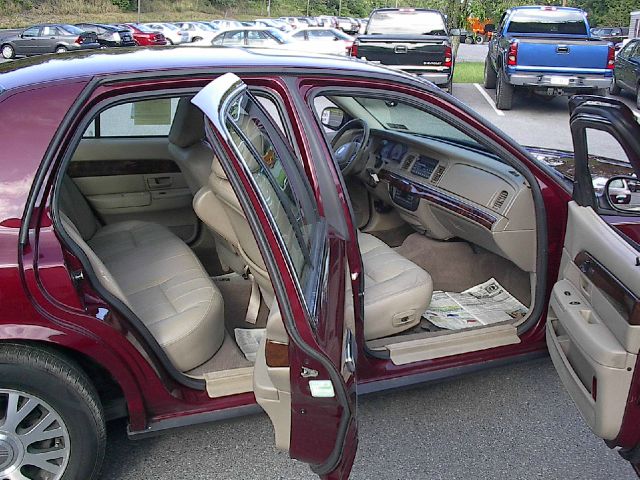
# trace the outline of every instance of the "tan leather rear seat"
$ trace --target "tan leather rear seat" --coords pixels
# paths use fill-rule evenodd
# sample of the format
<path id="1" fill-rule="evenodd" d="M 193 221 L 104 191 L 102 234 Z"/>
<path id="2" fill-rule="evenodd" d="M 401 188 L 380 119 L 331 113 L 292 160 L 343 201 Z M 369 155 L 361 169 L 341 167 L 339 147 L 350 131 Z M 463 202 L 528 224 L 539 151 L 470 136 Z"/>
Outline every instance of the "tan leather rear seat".
<path id="1" fill-rule="evenodd" d="M 65 230 L 87 255 L 102 284 L 114 295 L 127 304 L 146 326 L 179 370 L 188 371 L 204 363 L 214 355 L 224 341 L 224 317 L 222 296 L 190 248 L 167 228 L 158 224 L 136 221 L 130 221 L 101 226 L 72 179 L 65 177 L 60 198 L 60 205 Z"/>

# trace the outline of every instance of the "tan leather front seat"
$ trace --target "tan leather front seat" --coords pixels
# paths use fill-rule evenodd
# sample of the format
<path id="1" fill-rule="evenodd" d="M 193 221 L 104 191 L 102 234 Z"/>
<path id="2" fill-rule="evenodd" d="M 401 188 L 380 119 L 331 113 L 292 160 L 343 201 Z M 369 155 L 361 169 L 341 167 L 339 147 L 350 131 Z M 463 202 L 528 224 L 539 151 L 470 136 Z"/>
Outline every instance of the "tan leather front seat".
<path id="1" fill-rule="evenodd" d="M 426 310 L 430 302 L 433 291 L 433 284 L 430 275 L 422 268 L 399 254 L 379 239 L 369 234 L 359 233 L 358 240 L 364 267 L 365 281 L 365 292 L 364 299 L 365 321 L 364 328 L 366 341 L 397 334 L 419 324 L 421 316 Z"/>
<path id="2" fill-rule="evenodd" d="M 101 226 L 92 213 L 90 207 L 73 181 L 68 177 L 63 180 L 60 207 L 64 229 L 86 255 L 101 283 L 108 291 L 127 305 L 146 326 L 179 370 L 188 371 L 206 362 L 217 352 L 224 340 L 224 311 L 222 295 L 189 247 L 166 227 L 148 222 L 130 221 Z"/>

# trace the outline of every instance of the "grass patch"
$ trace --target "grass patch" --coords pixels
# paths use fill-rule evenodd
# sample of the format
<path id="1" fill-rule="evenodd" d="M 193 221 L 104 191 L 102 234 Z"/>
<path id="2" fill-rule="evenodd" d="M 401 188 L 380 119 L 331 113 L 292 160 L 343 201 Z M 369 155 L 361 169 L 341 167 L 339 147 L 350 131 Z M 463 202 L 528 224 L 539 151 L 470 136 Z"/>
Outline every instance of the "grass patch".
<path id="1" fill-rule="evenodd" d="M 455 65 L 453 80 L 454 83 L 482 83 L 484 74 L 484 64 L 480 62 L 460 62 Z"/>

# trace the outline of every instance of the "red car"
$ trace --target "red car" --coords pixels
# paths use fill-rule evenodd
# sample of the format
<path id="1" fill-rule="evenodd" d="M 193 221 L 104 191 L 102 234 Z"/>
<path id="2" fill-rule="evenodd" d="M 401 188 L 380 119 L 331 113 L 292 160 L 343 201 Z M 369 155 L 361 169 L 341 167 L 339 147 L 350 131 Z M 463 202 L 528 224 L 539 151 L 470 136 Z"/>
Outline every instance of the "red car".
<path id="1" fill-rule="evenodd" d="M 140 46 L 158 46 L 167 45 L 167 41 L 164 35 L 160 32 L 154 30 L 145 25 L 137 24 L 124 24 L 123 26 L 131 31 L 136 42 Z"/>
<path id="2" fill-rule="evenodd" d="M 529 153 L 460 102 L 417 77 L 338 57 L 301 57 L 248 50 L 195 48 L 178 51 L 111 52 L 76 58 L 18 61 L 0 66 L 0 115 L 13 132 L 2 140 L 0 188 L 0 478 L 96 478 L 105 448 L 105 421 L 126 416 L 130 437 L 142 437 L 172 428 L 265 411 L 274 425 L 276 445 L 326 479 L 348 478 L 357 448 L 357 394 L 406 386 L 550 353 L 562 380 L 592 431 L 634 463 L 639 463 L 640 426 L 638 351 L 640 347 L 640 216 L 598 203 L 593 191 L 583 132 L 590 127 L 615 132 L 630 156 L 627 173 L 640 173 L 640 128 L 629 109 L 617 101 L 591 97 L 573 98 L 571 122 L 576 144 L 574 183 Z"/>

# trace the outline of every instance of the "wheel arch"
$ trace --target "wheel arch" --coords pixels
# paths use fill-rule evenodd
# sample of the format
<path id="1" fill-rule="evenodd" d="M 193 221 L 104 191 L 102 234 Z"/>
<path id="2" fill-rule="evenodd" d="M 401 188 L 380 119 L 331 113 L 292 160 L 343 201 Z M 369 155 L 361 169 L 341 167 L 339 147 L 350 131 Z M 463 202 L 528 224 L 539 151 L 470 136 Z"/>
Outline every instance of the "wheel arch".
<path id="1" fill-rule="evenodd" d="M 33 329 L 29 328 L 30 338 L 0 338 L 0 348 L 5 345 L 16 345 L 44 349 L 71 362 L 85 373 L 98 393 L 105 413 L 105 417 L 109 420 L 117 418 L 128 417 L 130 424 L 145 425 L 147 417 L 142 392 L 134 378 L 129 372 L 121 367 L 126 367 L 111 353 L 106 351 L 104 347 L 85 338 L 81 346 L 65 341 L 58 341 L 62 338 L 69 338 L 62 331 L 59 335 L 51 336 L 51 329 L 42 327 L 46 331 L 46 335 L 51 337 L 46 340 L 34 340 L 34 338 L 47 338 L 34 335 Z"/>

